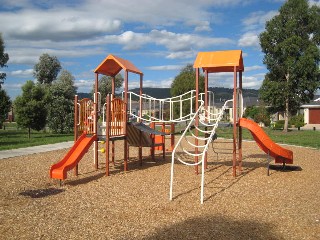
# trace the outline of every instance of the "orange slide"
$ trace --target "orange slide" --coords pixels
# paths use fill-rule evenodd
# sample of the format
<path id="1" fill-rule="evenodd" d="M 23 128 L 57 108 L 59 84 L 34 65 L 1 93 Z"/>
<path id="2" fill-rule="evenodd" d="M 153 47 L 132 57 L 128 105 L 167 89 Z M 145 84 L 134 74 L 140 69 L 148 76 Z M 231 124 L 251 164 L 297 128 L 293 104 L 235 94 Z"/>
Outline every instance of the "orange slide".
<path id="1" fill-rule="evenodd" d="M 61 161 L 51 166 L 50 173 L 50 177 L 53 178 L 63 180 L 67 178 L 67 172 L 75 167 L 82 158 L 84 155 L 88 150 L 92 143 L 96 140 L 97 136 L 95 135 L 89 137 L 88 138 L 84 132 L 78 139 L 73 146 Z"/>
<path id="2" fill-rule="evenodd" d="M 271 140 L 269 137 L 258 124 L 253 121 L 250 120 L 245 118 L 241 118 L 239 121 L 239 126 L 246 128 L 250 131 L 253 137 L 257 143 L 260 148 L 266 153 L 271 155 L 271 156 L 275 158 L 275 163 L 283 163 L 292 164 L 293 162 L 293 152 L 280 146 Z"/>

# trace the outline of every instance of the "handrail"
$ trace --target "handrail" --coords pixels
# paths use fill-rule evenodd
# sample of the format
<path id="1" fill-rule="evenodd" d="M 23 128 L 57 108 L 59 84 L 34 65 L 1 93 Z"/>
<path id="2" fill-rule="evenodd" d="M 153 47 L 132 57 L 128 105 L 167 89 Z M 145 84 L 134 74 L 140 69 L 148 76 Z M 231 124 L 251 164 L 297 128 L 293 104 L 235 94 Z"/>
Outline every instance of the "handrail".
<path id="1" fill-rule="evenodd" d="M 80 126 L 81 122 L 81 106 L 79 102 L 75 103 L 77 104 L 78 107 L 79 105 L 78 119 L 77 127 L 78 126 Z"/>
<path id="2" fill-rule="evenodd" d="M 129 97 L 128 105 L 128 109 L 131 116 L 138 118 L 144 121 L 163 122 L 179 122 L 186 121 L 190 120 L 195 112 L 194 108 L 194 104 L 196 100 L 196 90 L 191 90 L 178 96 L 167 98 L 162 99 L 153 97 L 146 94 L 139 95 L 139 94 L 132 92 L 128 92 Z M 156 105 L 158 105 L 159 111 L 159 118 L 150 115 L 146 118 L 138 116 L 138 114 L 133 112 L 132 106 L 132 102 L 133 96 L 137 97 L 143 102 L 150 105 L 145 109 L 148 112 L 154 112 L 156 108 Z M 189 102 L 190 106 L 190 110 L 188 114 L 183 115 L 183 103 Z M 169 106 L 169 120 L 164 120 L 164 112 L 165 106 Z M 179 115 L 175 118 L 173 117 L 173 113 L 174 107 L 179 108 Z M 200 96 L 199 102 L 203 101 L 205 94 L 200 92 L 199 96 Z M 211 102 L 210 96 L 214 96 L 212 92 L 208 92 L 209 94 L 209 102 Z M 122 92 L 122 96 L 124 95 Z"/>

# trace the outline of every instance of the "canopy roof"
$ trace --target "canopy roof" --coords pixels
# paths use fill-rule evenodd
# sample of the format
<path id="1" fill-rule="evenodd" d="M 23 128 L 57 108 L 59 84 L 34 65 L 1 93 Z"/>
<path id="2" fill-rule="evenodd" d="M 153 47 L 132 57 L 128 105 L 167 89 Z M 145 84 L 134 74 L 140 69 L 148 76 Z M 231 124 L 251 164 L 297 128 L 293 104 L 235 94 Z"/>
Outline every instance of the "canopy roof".
<path id="1" fill-rule="evenodd" d="M 234 67 L 236 67 L 236 72 L 244 71 L 243 61 L 242 56 L 242 51 L 240 50 L 229 50 L 227 51 L 205 52 L 199 52 L 196 59 L 194 63 L 194 68 L 203 68 L 203 70 L 207 70 L 209 72 L 207 73 L 220 72 L 234 72 Z"/>
<path id="2" fill-rule="evenodd" d="M 103 74 L 109 76 L 113 76 L 117 75 L 123 68 L 126 72 L 127 71 L 142 75 L 143 73 L 129 61 L 116 56 L 110 54 L 106 57 L 94 71 L 96 73 Z"/>

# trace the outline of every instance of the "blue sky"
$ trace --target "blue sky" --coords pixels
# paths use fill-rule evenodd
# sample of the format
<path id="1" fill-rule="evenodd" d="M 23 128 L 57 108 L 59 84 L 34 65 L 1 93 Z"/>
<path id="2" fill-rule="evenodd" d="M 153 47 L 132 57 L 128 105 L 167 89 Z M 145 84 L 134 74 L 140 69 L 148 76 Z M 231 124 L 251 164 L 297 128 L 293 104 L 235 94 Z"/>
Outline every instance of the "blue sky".
<path id="1" fill-rule="evenodd" d="M 259 44 L 258 35 L 264 30 L 265 22 L 277 14 L 284 0 L 146 0 L 41 0 L 0 0 L 0 17 L 2 37 L 5 43 L 5 50 L 9 55 L 8 67 L 0 70 L 7 73 L 4 88 L 12 99 L 21 93 L 21 86 L 28 80 L 33 80 L 33 67 L 38 61 L 41 54 L 46 53 L 58 57 L 64 69 L 68 70 L 76 79 L 75 83 L 79 92 L 89 92 L 92 88 L 94 76 L 93 71 L 107 55 L 112 54 L 129 60 L 144 73 L 144 87 L 170 87 L 174 78 L 186 64 L 193 63 L 199 51 L 213 51 L 239 49 L 243 51 L 245 70 L 243 77 L 243 88 L 259 89 L 267 71 L 263 63 L 263 56 Z M 232 87 L 232 76 L 228 74 L 211 74 L 209 81 L 210 86 Z M 138 87 L 138 76 L 129 75 L 129 88 Z M 309 0 L 310 4 L 316 4 L 320 7 L 320 0 Z"/>

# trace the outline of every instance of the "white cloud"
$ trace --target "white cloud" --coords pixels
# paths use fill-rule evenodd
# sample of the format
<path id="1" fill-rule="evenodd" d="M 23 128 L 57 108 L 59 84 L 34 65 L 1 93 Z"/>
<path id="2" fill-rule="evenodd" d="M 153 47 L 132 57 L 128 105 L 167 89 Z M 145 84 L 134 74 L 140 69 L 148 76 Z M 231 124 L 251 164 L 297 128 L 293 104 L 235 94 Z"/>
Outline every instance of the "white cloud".
<path id="1" fill-rule="evenodd" d="M 80 80 L 76 80 L 75 83 L 74 83 L 77 88 L 78 86 L 78 92 L 91 92 L 91 91 L 93 88 L 94 81 L 93 79 L 91 80 L 86 80 L 82 79 Z"/>
<path id="2" fill-rule="evenodd" d="M 166 57 L 166 58 L 171 59 L 194 59 L 196 57 L 197 53 L 198 52 L 194 51 L 190 50 L 191 51 L 187 51 L 173 52 L 169 53 Z"/>
<path id="3" fill-rule="evenodd" d="M 232 44 L 233 40 L 226 38 L 220 38 L 201 36 L 203 35 L 187 34 L 175 33 L 164 30 L 160 31 L 156 30 L 152 30 L 150 33 L 150 37 L 154 40 L 157 45 L 163 45 L 167 48 L 172 51 L 184 51 L 189 50 L 193 47 L 198 48 L 208 47 L 212 46 Z"/>
<path id="4" fill-rule="evenodd" d="M 33 65 L 39 61 L 39 56 L 45 53 L 56 56 L 59 58 L 64 57 L 81 57 L 94 55 L 101 54 L 102 51 L 100 47 L 82 48 L 81 49 L 77 46 L 70 45 L 69 47 L 57 46 L 54 48 L 50 47 L 50 43 L 47 43 L 48 46 L 43 45 L 43 47 L 33 47 L 34 42 L 33 41 L 28 45 L 21 45 L 14 43 L 9 43 L 6 51 L 9 55 L 9 59 L 8 64 L 22 64 Z M 52 47 L 52 42 L 51 45 Z"/>
<path id="5" fill-rule="evenodd" d="M 163 71 L 174 70 L 179 70 L 183 68 L 183 66 L 181 65 L 164 65 L 162 66 L 154 66 L 146 67 L 146 69 L 151 70 Z"/>
<path id="6" fill-rule="evenodd" d="M 22 83 L 6 83 L 6 81 L 3 85 L 3 88 L 7 90 L 20 90 L 23 85 Z"/>
<path id="7" fill-rule="evenodd" d="M 80 87 L 92 87 L 92 86 L 94 82 L 94 80 L 87 80 L 81 79 L 83 80 L 76 80 L 75 82 L 75 86 Z"/>
<path id="8" fill-rule="evenodd" d="M 10 0 L 1 0 L 0 3 L 1 3 L 1 7 L 5 9 L 12 9 L 25 7 L 29 7 L 30 5 L 29 0 L 16 0 L 14 1 Z"/>
<path id="9" fill-rule="evenodd" d="M 168 79 L 160 80 L 156 81 L 152 80 L 144 80 L 143 83 L 143 87 L 158 88 L 170 88 L 173 80 L 174 79 L 170 78 Z M 129 90 L 131 89 L 138 88 L 140 87 L 139 82 L 140 81 L 136 81 L 132 80 L 134 81 L 129 81 L 128 85 Z"/>
<path id="10" fill-rule="evenodd" d="M 246 31 L 255 30 L 262 30 L 264 27 L 266 22 L 268 21 L 278 14 L 278 11 L 271 11 L 267 12 L 259 11 L 258 12 L 254 12 L 252 13 L 246 18 L 242 20 L 242 23 L 245 28 Z"/>
<path id="11" fill-rule="evenodd" d="M 278 14 L 278 11 L 273 10 L 275 11 L 270 11 L 266 12 L 262 11 L 253 12 L 247 17 L 242 20 L 242 24 L 244 27 L 245 32 L 243 33 L 238 42 L 239 47 L 258 47 L 260 46 L 259 39 L 259 35 L 264 29 L 266 22 L 268 21 Z"/>
<path id="12" fill-rule="evenodd" d="M 209 74 L 209 86 L 212 87 L 222 87 L 233 88 L 233 73 L 215 73 L 213 74 Z M 247 71 L 243 74 L 242 83 L 243 88 L 259 89 L 263 81 L 265 74 L 259 73 L 261 74 L 257 74 L 249 75 Z"/>
<path id="13" fill-rule="evenodd" d="M 244 34 L 243 34 L 240 39 L 239 38 L 238 45 L 241 47 L 259 47 L 260 45 L 258 34 L 254 32 L 248 32 Z"/>
<path id="14" fill-rule="evenodd" d="M 243 88 L 259 89 L 262 83 L 262 80 L 257 78 L 258 77 L 252 76 L 244 76 L 243 79 Z"/>
<path id="15" fill-rule="evenodd" d="M 155 0 L 151 1 L 139 0 L 134 1 L 128 0 L 108 0 L 96 1 L 90 0 L 68 3 L 68 1 L 40 2 L 28 0 L 12 1 L 4 0 L 2 5 L 7 7 L 3 9 L 15 9 L 15 11 L 5 11 L 1 12 L 0 19 L 2 26 L 1 30 L 8 39 L 36 40 L 41 40 L 64 41 L 68 40 L 93 38 L 108 33 L 119 32 L 123 24 L 128 23 L 143 24 L 152 28 L 156 26 L 171 26 L 177 23 L 188 26 L 194 26 L 195 31 L 210 31 L 210 21 L 215 17 L 213 12 L 208 11 L 209 7 L 218 6 L 222 7 L 239 4 L 243 1 L 237 0 L 238 1 L 230 0 L 226 1 L 216 0 L 215 1 L 205 0 L 198 1 L 195 5 L 193 0 Z M 160 7 L 162 6 L 171 6 L 169 7 Z"/>
<path id="16" fill-rule="evenodd" d="M 248 72 L 249 71 L 253 71 L 258 70 L 265 69 L 265 67 L 256 65 L 253 66 L 245 67 L 245 71 Z"/>
<path id="17" fill-rule="evenodd" d="M 126 50 L 138 49 L 147 44 L 155 44 L 159 46 L 163 46 L 170 51 L 177 52 L 181 52 L 190 51 L 194 48 L 200 48 L 221 45 L 233 44 L 233 40 L 226 38 L 220 38 L 208 37 L 200 35 L 192 34 L 176 33 L 165 30 L 152 30 L 148 33 L 136 33 L 132 31 L 127 31 L 119 35 L 106 35 L 104 38 L 104 44 L 118 44 L 123 45 L 123 49 Z"/>
<path id="18" fill-rule="evenodd" d="M 59 0 L 51 2 L 51 1 L 11 0 L 2 0 L 2 8 L 15 11 L 2 11 L 0 17 L 0 21 L 3 25 L 1 30 L 6 38 L 12 40 L 18 39 L 23 40 L 49 40 L 57 42 L 87 39 L 93 39 L 102 35 L 121 32 L 123 25 L 128 24 L 142 25 L 151 28 L 179 25 L 189 26 L 194 27 L 195 32 L 211 31 L 210 22 L 215 22 L 220 18 L 219 14 L 209 10 L 212 7 L 228 7 L 242 4 L 249 1 L 233 0 L 199 0 L 196 5 L 193 0 L 155 0 L 151 1 L 139 0 L 100 0 L 102 1 L 87 0 L 72 2 Z"/>
<path id="19" fill-rule="evenodd" d="M 50 40 L 54 41 L 69 40 L 90 38 L 97 35 L 105 33 L 112 33 L 120 30 L 121 25 L 121 21 L 114 19 L 110 19 L 96 16 L 95 18 L 90 17 L 90 13 L 86 12 L 77 11 L 69 9 L 65 10 L 61 9 L 50 9 L 46 11 L 35 9 L 27 9 L 20 11 L 6 12 L 2 12 L 0 16 L 0 20 L 2 24 L 2 31 L 6 37 L 10 39 L 31 40 Z"/>
<path id="20" fill-rule="evenodd" d="M 143 66 L 144 69 L 157 71 L 168 70 L 176 70 L 181 63 L 174 60 L 179 59 L 193 63 L 198 51 L 204 51 L 234 48 L 237 42 L 225 36 L 239 36 L 239 32 L 231 33 L 217 30 L 224 24 L 225 8 L 236 9 L 256 0 L 200 0 L 196 1 L 192 0 L 155 0 L 151 1 L 139 0 L 92 0 L 70 1 L 61 0 L 49 1 L 17 0 L 0 0 L 1 4 L 0 20 L 6 49 L 10 57 L 8 65 L 28 64 L 28 66 L 19 66 L 14 69 L 23 69 L 30 68 L 38 61 L 41 54 L 48 53 L 64 59 L 61 65 L 65 66 L 71 62 L 76 62 L 80 65 L 73 66 L 73 73 L 79 80 L 75 82 L 81 92 L 84 89 L 91 90 L 93 82 L 91 74 L 89 68 L 93 68 L 92 58 L 82 58 L 95 55 L 98 59 L 111 51 L 121 57 L 133 59 L 132 55 L 138 57 L 137 64 L 138 68 L 146 62 L 140 58 L 148 57 L 161 58 L 164 62 L 151 62 L 148 67 Z M 257 12 L 248 16 L 242 23 L 245 30 L 257 36 L 264 20 L 268 18 L 268 13 Z M 244 34 L 238 44 L 242 46 L 257 46 L 253 35 L 251 37 Z M 172 79 L 157 81 L 157 85 L 170 86 Z M 232 75 L 220 81 L 232 86 Z M 15 77 L 27 75 L 28 71 L 16 70 Z M 144 80 L 144 86 L 154 86 L 154 80 Z M 130 85 L 139 84 L 137 79 L 130 79 Z M 139 52 L 135 49 L 144 49 Z"/>
<path id="21" fill-rule="evenodd" d="M 320 7 L 320 0 L 309 0 L 309 4 L 312 5 L 316 5 L 316 6 Z"/>
<path id="22" fill-rule="evenodd" d="M 28 69 L 24 70 L 16 70 L 11 72 L 10 75 L 17 77 L 32 77 L 33 75 L 33 69 Z"/>

